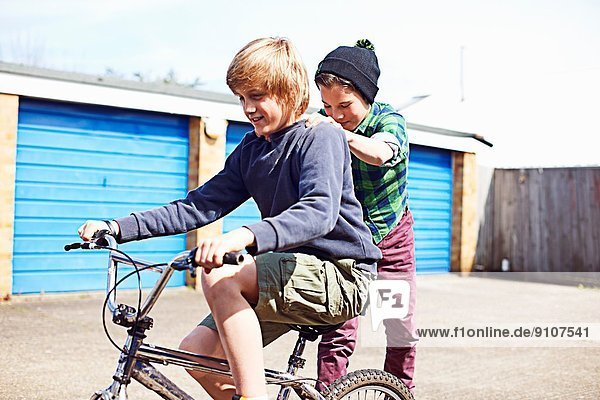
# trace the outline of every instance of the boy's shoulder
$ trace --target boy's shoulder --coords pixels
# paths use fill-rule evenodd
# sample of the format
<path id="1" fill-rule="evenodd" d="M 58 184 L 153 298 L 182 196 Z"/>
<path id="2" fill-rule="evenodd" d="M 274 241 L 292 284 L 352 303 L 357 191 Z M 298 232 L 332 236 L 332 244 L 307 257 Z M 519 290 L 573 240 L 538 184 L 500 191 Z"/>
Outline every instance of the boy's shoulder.
<path id="1" fill-rule="evenodd" d="M 401 129 L 405 129 L 406 123 L 405 118 L 394 108 L 388 103 L 375 102 L 372 108 L 372 114 L 369 126 L 377 129 L 383 126 L 396 126 Z"/>
<path id="2" fill-rule="evenodd" d="M 381 130 L 392 131 L 401 131 L 405 130 L 406 123 L 404 117 L 388 103 L 378 102 L 374 102 L 367 116 L 359 126 L 357 130 L 366 134 L 369 136 L 374 133 Z"/>
<path id="3" fill-rule="evenodd" d="M 342 130 L 329 123 L 320 123 L 307 128 L 305 125 L 305 121 L 303 119 L 290 138 L 291 143 L 295 143 L 290 147 L 302 153 L 315 151 L 320 152 L 326 149 L 344 149 L 347 145 L 345 136 Z"/>
<path id="4" fill-rule="evenodd" d="M 241 141 L 239 142 L 239 146 L 243 149 L 244 147 L 251 146 L 259 142 L 260 137 L 256 135 L 254 129 L 249 129 L 242 137 Z"/>
<path id="5" fill-rule="evenodd" d="M 326 141 L 334 143 L 339 143 L 344 141 L 345 137 L 343 131 L 339 128 L 329 123 L 323 122 L 318 124 L 311 127 L 305 128 L 304 135 L 320 141 Z"/>
<path id="6" fill-rule="evenodd" d="M 374 102 L 373 105 L 373 114 L 382 118 L 388 116 L 404 120 L 404 117 L 393 106 L 388 103 L 380 102 Z"/>

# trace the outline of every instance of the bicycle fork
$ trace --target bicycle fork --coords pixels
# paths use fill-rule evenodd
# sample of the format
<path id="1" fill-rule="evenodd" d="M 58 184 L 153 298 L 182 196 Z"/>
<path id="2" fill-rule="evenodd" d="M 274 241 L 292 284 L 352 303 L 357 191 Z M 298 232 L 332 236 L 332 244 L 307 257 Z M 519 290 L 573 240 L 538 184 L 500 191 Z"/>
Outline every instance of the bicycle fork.
<path id="1" fill-rule="evenodd" d="M 127 387 L 130 382 L 132 377 L 148 388 L 154 391 L 162 397 L 168 399 L 195 400 L 182 391 L 172 382 L 152 366 L 146 363 L 136 359 L 137 352 L 143 344 L 143 340 L 146 336 L 145 331 L 151 327 L 152 320 L 148 318 L 127 331 L 129 334 L 123 349 L 120 355 L 116 370 L 113 376 L 113 382 L 107 389 L 95 393 L 92 399 L 105 400 L 128 400 Z"/>

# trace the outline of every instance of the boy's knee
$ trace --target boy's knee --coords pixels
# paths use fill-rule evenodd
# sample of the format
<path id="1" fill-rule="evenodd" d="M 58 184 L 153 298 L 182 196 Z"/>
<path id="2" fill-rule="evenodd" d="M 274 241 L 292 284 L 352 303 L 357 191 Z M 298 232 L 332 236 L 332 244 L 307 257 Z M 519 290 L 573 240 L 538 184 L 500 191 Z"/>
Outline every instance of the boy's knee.
<path id="1" fill-rule="evenodd" d="M 197 352 L 197 349 L 195 345 L 196 342 L 194 338 L 194 335 L 192 332 L 182 339 L 179 345 L 178 349 L 181 350 L 191 352 Z"/>
<path id="2" fill-rule="evenodd" d="M 179 345 L 179 349 L 190 352 L 206 354 L 207 350 L 211 351 L 215 346 L 215 341 L 218 341 L 218 333 L 212 331 L 208 326 L 198 325 L 182 339 Z"/>
<path id="3" fill-rule="evenodd" d="M 232 276 L 223 273 L 217 269 L 216 270 L 212 270 L 208 273 L 202 271 L 201 281 L 204 294 L 208 302 L 218 297 L 223 298 L 225 296 L 237 293 L 241 293 L 240 285 L 238 283 Z"/>

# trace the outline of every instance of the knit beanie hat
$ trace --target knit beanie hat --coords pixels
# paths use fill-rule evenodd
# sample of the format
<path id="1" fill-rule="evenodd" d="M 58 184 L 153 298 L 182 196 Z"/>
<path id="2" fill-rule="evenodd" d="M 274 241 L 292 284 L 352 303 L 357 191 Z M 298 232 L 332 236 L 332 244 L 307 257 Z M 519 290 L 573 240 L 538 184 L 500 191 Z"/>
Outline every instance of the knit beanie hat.
<path id="1" fill-rule="evenodd" d="M 363 96 L 368 103 L 372 104 L 379 89 L 377 83 L 380 73 L 378 62 L 372 43 L 366 39 L 360 39 L 354 47 L 341 46 L 332 51 L 322 60 L 317 69 L 316 76 L 322 73 L 329 73 L 350 81 Z"/>

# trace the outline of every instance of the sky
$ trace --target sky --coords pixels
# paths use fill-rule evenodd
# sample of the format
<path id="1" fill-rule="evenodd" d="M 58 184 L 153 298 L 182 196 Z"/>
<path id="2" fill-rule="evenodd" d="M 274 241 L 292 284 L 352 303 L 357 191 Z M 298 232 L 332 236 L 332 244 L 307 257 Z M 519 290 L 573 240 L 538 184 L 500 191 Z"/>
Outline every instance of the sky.
<path id="1" fill-rule="evenodd" d="M 480 134 L 495 144 L 492 149 L 480 148 L 477 159 L 480 164 L 497 167 L 539 167 L 600 165 L 599 144 L 600 128 L 596 122 L 600 101 L 600 0 L 410 1 L 270 1 L 109 0 L 67 1 L 0 0 L 0 60 L 69 71 L 102 74 L 108 67 L 129 78 L 138 71 L 147 76 L 163 76 L 173 69 L 181 81 L 201 80 L 200 89 L 227 92 L 224 82 L 226 70 L 235 53 L 251 39 L 268 36 L 283 36 L 291 39 L 300 52 L 311 77 L 322 57 L 339 45 L 353 45 L 357 39 L 368 38 L 375 46 L 381 69 L 377 100 L 399 106 L 414 96 L 429 95 L 426 99 L 401 111 L 409 122 Z M 311 105 L 320 106 L 320 95 L 313 83 Z"/>

